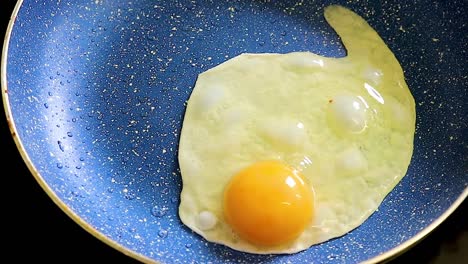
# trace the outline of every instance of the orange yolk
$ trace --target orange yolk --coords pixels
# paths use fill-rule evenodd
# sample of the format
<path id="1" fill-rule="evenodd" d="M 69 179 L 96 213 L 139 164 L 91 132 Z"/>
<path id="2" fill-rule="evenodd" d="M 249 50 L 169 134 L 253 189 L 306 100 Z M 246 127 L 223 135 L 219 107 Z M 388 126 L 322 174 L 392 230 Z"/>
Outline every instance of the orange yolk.
<path id="1" fill-rule="evenodd" d="M 313 213 L 313 193 L 311 189 L 304 181 L 300 173 L 287 165 L 278 161 L 264 161 L 253 164 L 235 175 L 227 186 L 224 192 L 224 215 L 227 222 L 240 237 L 254 244 L 261 246 L 273 246 L 290 242 L 299 236 L 311 220 Z"/>

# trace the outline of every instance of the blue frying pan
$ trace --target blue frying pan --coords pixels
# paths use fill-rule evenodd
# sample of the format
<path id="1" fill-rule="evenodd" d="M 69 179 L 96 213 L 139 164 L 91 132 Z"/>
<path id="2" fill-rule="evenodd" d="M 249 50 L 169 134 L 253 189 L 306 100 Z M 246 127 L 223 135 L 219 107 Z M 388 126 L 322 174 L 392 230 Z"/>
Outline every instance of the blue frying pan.
<path id="1" fill-rule="evenodd" d="M 17 3 L 4 44 L 1 76 L 4 107 L 13 138 L 24 161 L 37 182 L 56 204 L 80 226 L 103 242 L 137 260 L 148 263 L 349 263 L 360 262 L 375 263 L 388 260 L 415 244 L 447 218 L 468 195 L 467 156 L 467 78 L 466 55 L 467 41 L 467 1 L 416 1 L 405 3 L 398 1 L 362 1 L 354 3 L 346 1 L 237 1 L 74 0 L 35 1 L 24 0 Z M 338 38 L 323 18 L 323 8 L 330 4 L 341 4 L 357 12 L 379 33 L 401 63 L 417 105 L 417 126 L 414 155 L 406 176 L 386 198 L 379 209 L 362 225 L 346 235 L 292 255 L 258 255 L 242 253 L 206 241 L 181 224 L 177 212 L 182 182 L 177 161 L 178 140 L 185 108 L 184 103 L 189 97 L 198 74 L 241 53 L 309 51 L 325 56 L 340 57 L 347 55 Z"/>

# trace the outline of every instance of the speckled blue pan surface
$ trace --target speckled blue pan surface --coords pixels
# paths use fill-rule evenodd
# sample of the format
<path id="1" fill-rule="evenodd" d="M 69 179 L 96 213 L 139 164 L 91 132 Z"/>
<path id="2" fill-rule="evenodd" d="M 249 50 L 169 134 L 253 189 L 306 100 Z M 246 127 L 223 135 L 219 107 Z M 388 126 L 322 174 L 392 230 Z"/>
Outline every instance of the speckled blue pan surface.
<path id="1" fill-rule="evenodd" d="M 102 241 L 143 262 L 182 263 L 305 263 L 381 261 L 405 249 L 436 227 L 467 195 L 467 90 L 468 10 L 466 1 L 332 1 L 192 1 L 184 0 L 168 1 L 144 0 L 122 1 L 98 0 L 25 0 L 18 3 L 5 44 L 2 65 L 2 91 L 6 113 L 20 151 L 38 182 L 56 203 L 79 224 Z M 378 210 L 363 225 L 346 235 L 293 255 L 257 255 L 241 253 L 206 241 L 181 224 L 177 212 L 182 182 L 177 161 L 178 142 L 185 106 L 198 74 L 241 53 L 309 51 L 326 56 L 339 57 L 347 55 L 338 37 L 324 20 L 323 8 L 332 3 L 346 6 L 365 18 L 382 37 L 401 63 L 409 86 L 417 102 L 417 127 L 413 160 L 406 176 L 389 195 Z"/>

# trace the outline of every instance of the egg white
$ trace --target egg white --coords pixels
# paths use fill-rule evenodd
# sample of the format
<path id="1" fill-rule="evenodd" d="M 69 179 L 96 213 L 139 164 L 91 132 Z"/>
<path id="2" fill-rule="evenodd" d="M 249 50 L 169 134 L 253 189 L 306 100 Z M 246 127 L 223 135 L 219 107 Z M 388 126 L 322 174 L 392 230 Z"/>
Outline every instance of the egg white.
<path id="1" fill-rule="evenodd" d="M 411 159 L 415 126 L 415 111 L 414 100 L 408 88 L 399 62 L 374 30 L 358 15 L 341 6 L 330 6 L 325 9 L 325 18 L 341 37 L 348 53 L 345 58 L 327 58 L 308 52 L 295 52 L 287 54 L 242 54 L 199 75 L 194 89 L 188 102 L 179 145 L 179 161 L 183 183 L 179 213 L 183 223 L 209 241 L 222 244 L 241 251 L 260 254 L 275 253 L 294 253 L 316 244 L 345 234 L 362 224 L 378 207 L 386 196 L 405 174 Z M 279 159 L 300 170 L 315 193 L 315 208 L 313 220 L 296 240 L 285 245 L 270 247 L 260 247 L 241 240 L 223 220 L 222 201 L 224 188 L 228 182 L 239 170 L 260 160 Z"/>

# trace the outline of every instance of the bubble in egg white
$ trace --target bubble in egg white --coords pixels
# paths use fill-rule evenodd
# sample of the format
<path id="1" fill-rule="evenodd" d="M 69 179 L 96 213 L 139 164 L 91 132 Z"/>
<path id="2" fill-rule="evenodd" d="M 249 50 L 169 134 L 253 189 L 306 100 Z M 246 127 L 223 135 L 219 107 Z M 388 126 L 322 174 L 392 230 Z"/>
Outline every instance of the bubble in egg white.
<path id="1" fill-rule="evenodd" d="M 337 168 L 345 173 L 350 174 L 358 173 L 367 169 L 367 160 L 359 149 L 355 147 L 352 147 L 348 149 L 339 154 L 336 161 Z"/>
<path id="2" fill-rule="evenodd" d="M 263 132 L 273 143 L 281 146 L 287 148 L 300 148 L 304 141 L 306 137 L 306 131 L 304 127 L 304 124 L 300 122 L 288 121 L 271 120 L 268 122 L 264 123 L 262 128 Z"/>
<path id="3" fill-rule="evenodd" d="M 372 68 L 369 67 L 365 69 L 363 73 L 363 77 L 368 80 L 368 82 L 372 84 L 373 85 L 377 85 L 381 84 L 383 76 L 383 74 L 381 70 L 380 69 Z"/>
<path id="4" fill-rule="evenodd" d="M 311 58 L 303 56 L 300 55 L 302 54 L 291 54 L 291 55 L 288 60 L 288 65 L 289 67 L 302 68 L 307 68 L 324 67 L 324 62 L 322 59 L 318 58 L 311 59 Z"/>
<path id="5" fill-rule="evenodd" d="M 367 111 L 365 107 L 359 98 L 355 96 L 345 95 L 338 95 L 331 100 L 330 107 L 330 117 L 334 127 L 338 132 L 345 132 L 358 133 L 362 132 L 366 128 L 367 120 Z"/>
<path id="6" fill-rule="evenodd" d="M 209 87 L 206 89 L 210 91 L 204 95 L 205 96 L 200 97 L 199 106 L 200 104 L 200 112 L 205 112 L 209 110 L 217 104 L 225 95 L 225 89 L 222 89 L 222 87 L 216 86 L 211 86 L 213 87 Z"/>
<path id="7" fill-rule="evenodd" d="M 214 228 L 217 222 L 217 217 L 212 213 L 208 211 L 203 211 L 199 213 L 197 221 L 198 226 L 201 230 L 205 231 Z"/>

